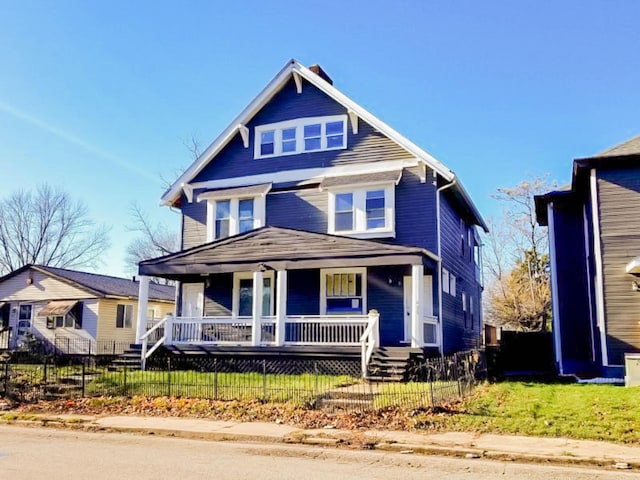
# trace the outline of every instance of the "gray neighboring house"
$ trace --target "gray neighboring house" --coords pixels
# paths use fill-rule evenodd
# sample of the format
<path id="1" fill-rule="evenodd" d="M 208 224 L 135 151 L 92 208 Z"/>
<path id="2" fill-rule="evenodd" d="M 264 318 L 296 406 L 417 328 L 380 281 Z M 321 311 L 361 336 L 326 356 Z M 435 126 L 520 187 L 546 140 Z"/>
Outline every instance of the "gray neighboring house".
<path id="1" fill-rule="evenodd" d="M 625 353 L 640 353 L 640 214 L 640 136 L 591 157 L 574 159 L 571 188 L 550 192 L 535 198 L 538 224 L 548 227 L 552 279 L 553 326 L 556 361 L 560 374 L 593 375 L 620 378 L 624 375 Z"/>

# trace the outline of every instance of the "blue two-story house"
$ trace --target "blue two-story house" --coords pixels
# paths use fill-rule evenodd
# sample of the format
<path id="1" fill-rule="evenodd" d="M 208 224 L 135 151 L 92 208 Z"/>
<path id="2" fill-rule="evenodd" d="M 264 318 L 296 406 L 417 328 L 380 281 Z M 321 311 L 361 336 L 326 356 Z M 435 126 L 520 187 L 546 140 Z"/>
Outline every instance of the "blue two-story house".
<path id="1" fill-rule="evenodd" d="M 214 352 L 232 349 L 236 352 L 312 352 L 341 357 L 352 351 L 362 358 L 363 368 L 378 347 L 403 347 L 428 354 L 444 354 L 479 347 L 482 329 L 479 227 L 486 230 L 485 223 L 454 172 L 337 90 L 319 65 L 307 68 L 292 59 L 163 195 L 161 203 L 182 211 L 182 249 L 175 254 L 140 262 L 139 275 L 168 278 L 178 281 L 177 316 L 165 318 L 163 344 L 169 348 Z M 138 336 L 148 355 L 153 349 L 142 326 L 147 324 L 140 318 Z"/>

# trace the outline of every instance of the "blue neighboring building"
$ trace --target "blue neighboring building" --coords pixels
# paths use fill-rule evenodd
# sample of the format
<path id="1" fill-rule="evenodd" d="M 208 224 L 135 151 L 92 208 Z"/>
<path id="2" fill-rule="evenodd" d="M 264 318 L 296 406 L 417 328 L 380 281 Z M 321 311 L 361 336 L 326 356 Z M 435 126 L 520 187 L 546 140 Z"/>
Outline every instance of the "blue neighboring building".
<path id="1" fill-rule="evenodd" d="M 403 347 L 431 354 L 445 354 L 480 347 L 482 326 L 479 229 L 486 230 L 485 223 L 454 172 L 340 92 L 320 66 L 305 67 L 292 59 L 163 195 L 161 203 L 182 211 L 182 250 L 174 254 L 140 263 L 139 274 L 178 280 L 178 317 L 172 318 L 171 337 L 166 343 L 174 348 L 197 345 L 211 351 L 229 348 L 256 350 L 345 352 L 349 347 L 360 353 L 360 347 Z"/>

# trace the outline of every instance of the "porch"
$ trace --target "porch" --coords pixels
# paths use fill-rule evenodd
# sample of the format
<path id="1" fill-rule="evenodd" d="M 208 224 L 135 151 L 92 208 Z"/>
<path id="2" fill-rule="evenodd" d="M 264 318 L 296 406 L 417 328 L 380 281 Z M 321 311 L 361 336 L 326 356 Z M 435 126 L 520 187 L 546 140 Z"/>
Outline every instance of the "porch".
<path id="1" fill-rule="evenodd" d="M 258 349 L 318 349 L 328 352 L 347 349 L 360 352 L 363 375 L 374 351 L 381 346 L 404 346 L 408 348 L 440 347 L 441 328 L 433 307 L 437 306 L 437 289 L 433 281 L 438 270 L 438 259 L 423 249 L 271 227 L 255 231 L 140 264 L 140 274 L 172 278 L 181 282 L 177 304 L 178 316 L 167 316 L 145 332 L 145 301 L 149 285 L 148 278 L 141 278 L 137 343 L 141 343 L 143 362 L 160 346 L 190 351 L 228 348 L 253 350 Z"/>

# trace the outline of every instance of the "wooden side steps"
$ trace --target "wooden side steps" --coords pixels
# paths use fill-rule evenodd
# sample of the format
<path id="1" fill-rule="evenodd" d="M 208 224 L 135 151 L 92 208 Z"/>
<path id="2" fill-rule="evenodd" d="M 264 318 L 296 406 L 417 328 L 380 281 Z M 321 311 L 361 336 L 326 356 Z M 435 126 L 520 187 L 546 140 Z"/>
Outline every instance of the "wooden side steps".
<path id="1" fill-rule="evenodd" d="M 109 366 L 109 370 L 114 370 L 123 368 L 127 368 L 129 370 L 141 370 L 141 359 L 142 345 L 130 344 L 129 348 L 124 351 L 124 352 L 111 362 Z"/>
<path id="2" fill-rule="evenodd" d="M 408 368 L 410 367 L 412 355 L 420 354 L 421 350 L 408 347 L 380 347 L 373 352 L 368 368 L 367 380 L 371 382 L 400 382 L 408 380 Z"/>

